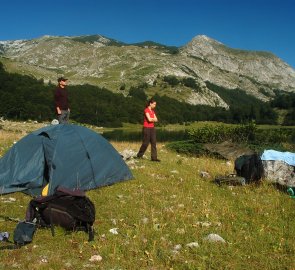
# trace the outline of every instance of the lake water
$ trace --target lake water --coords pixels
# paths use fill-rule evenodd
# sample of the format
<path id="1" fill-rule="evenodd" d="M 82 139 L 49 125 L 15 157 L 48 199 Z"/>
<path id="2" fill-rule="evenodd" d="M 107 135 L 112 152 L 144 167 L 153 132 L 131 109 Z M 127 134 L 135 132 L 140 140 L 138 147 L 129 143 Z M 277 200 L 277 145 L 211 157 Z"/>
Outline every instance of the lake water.
<path id="1" fill-rule="evenodd" d="M 117 130 L 103 132 L 101 135 L 108 140 L 119 141 L 142 141 L 142 130 L 135 131 L 116 129 Z M 171 141 L 177 141 L 186 140 L 190 138 L 185 130 L 176 131 L 161 129 L 157 128 L 159 129 L 156 129 L 157 139 L 158 142 Z"/>

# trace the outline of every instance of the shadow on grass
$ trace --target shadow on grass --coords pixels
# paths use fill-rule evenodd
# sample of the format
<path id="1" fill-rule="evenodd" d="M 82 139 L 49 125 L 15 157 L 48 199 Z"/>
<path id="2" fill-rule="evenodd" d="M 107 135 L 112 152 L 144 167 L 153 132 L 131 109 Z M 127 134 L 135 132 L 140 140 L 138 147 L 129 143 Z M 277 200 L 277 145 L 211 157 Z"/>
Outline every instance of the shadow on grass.
<path id="1" fill-rule="evenodd" d="M 16 245 L 9 242 L 8 243 L 10 244 L 2 246 L 1 244 L 0 248 L 0 252 L 2 250 L 15 250 L 20 248 L 21 246 Z"/>

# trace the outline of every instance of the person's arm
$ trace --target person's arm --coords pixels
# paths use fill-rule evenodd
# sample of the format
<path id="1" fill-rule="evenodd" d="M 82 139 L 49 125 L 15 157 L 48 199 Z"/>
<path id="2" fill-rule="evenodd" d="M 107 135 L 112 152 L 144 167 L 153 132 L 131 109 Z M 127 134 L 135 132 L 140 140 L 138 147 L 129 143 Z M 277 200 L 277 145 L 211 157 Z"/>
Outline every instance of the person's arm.
<path id="1" fill-rule="evenodd" d="M 61 114 L 60 103 L 60 94 L 58 90 L 57 89 L 54 96 L 55 102 L 56 111 L 58 115 Z"/>
<path id="2" fill-rule="evenodd" d="M 149 113 L 147 112 L 146 111 L 145 115 L 149 123 L 150 122 L 157 122 L 158 121 L 156 116 L 154 113 L 154 118 L 151 118 Z"/>
<path id="3" fill-rule="evenodd" d="M 56 107 L 56 110 L 58 115 L 61 114 L 61 111 L 59 107 Z"/>

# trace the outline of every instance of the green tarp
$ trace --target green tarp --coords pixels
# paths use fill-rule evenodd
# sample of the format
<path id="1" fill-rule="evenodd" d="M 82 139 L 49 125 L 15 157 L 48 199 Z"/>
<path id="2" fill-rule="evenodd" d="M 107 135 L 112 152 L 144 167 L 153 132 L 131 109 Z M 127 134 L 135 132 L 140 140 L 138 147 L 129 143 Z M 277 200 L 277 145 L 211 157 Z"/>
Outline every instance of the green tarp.
<path id="1" fill-rule="evenodd" d="M 14 145 L 0 160 L 0 194 L 4 194 L 19 191 L 23 191 L 32 195 L 40 195 L 43 187 L 49 182 L 49 186 L 48 195 L 52 194 L 57 186 L 63 186 L 72 189 L 78 188 L 84 190 L 88 190 L 103 186 L 110 185 L 117 182 L 132 179 L 133 177 L 131 172 L 120 155 L 113 147 L 110 143 L 99 134 L 83 126 L 71 125 L 53 125 L 42 128 L 26 136 Z"/>

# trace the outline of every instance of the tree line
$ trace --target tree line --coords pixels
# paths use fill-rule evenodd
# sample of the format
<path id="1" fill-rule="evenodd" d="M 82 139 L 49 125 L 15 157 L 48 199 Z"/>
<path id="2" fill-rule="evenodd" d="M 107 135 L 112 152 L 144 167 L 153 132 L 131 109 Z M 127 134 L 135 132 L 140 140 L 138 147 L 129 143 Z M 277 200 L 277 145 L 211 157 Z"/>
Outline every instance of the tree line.
<path id="1" fill-rule="evenodd" d="M 230 106 L 229 110 L 219 107 L 213 107 L 205 105 L 191 105 L 166 96 L 160 96 L 156 94 L 153 98 L 157 101 L 157 114 L 162 125 L 168 124 L 179 123 L 183 124 L 195 121 L 217 121 L 231 123 L 242 123 L 254 120 L 260 124 L 276 124 L 277 115 L 273 109 L 274 103 L 264 103 L 248 95 L 243 90 L 232 91 L 218 87 L 208 83 L 208 88 L 218 93 Z M 143 84 L 131 87 L 127 98 L 121 93 L 113 93 L 107 89 L 86 84 L 87 85 L 69 85 L 68 88 L 71 111 L 71 120 L 81 123 L 91 124 L 96 126 L 119 127 L 124 123 L 142 123 L 143 117 L 143 110 L 148 98 L 145 92 L 147 85 Z M 43 80 L 38 80 L 29 76 L 6 72 L 2 63 L 0 61 L 0 115 L 8 119 L 17 120 L 23 120 L 50 121 L 55 118 L 54 103 L 53 98 L 56 85 L 51 83 L 45 85 Z M 197 86 L 190 79 L 186 79 L 181 82 L 197 90 Z M 171 77 L 165 80 L 173 80 Z"/>

